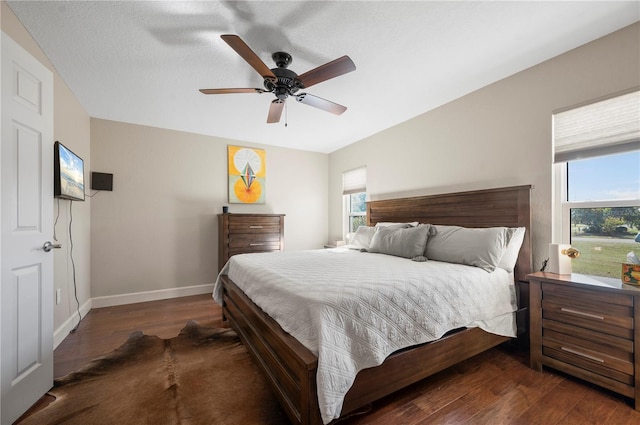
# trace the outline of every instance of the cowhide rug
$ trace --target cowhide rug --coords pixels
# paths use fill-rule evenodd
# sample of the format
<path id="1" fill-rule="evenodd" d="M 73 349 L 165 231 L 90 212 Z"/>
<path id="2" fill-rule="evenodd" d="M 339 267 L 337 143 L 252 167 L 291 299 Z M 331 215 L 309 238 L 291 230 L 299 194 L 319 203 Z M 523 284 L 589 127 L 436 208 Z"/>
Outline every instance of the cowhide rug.
<path id="1" fill-rule="evenodd" d="M 81 369 L 55 381 L 54 388 L 48 393 L 56 399 L 41 410 L 21 421 L 19 425 L 70 424 L 112 424 L 249 425 L 280 425 L 289 423 L 264 377 L 233 330 L 200 327 L 196 322 L 190 320 L 177 337 L 166 340 L 136 332 L 131 334 L 124 345 L 106 356 L 92 361 Z"/>

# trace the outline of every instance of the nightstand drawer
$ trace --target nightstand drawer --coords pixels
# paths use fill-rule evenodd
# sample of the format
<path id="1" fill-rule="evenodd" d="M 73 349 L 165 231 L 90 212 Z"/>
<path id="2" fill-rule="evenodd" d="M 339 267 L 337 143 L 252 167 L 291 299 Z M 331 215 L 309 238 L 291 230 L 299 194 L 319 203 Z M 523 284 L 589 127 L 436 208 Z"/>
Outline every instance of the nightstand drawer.
<path id="1" fill-rule="evenodd" d="M 593 340 L 588 340 L 557 332 L 547 329 L 543 329 L 543 352 L 547 355 L 557 358 L 560 360 L 571 359 L 571 363 L 592 371 L 605 374 L 610 376 L 614 370 L 626 375 L 633 375 L 634 370 L 632 346 L 629 351 L 619 346 L 608 346 L 597 341 L 597 335 L 593 335 Z M 559 356 L 557 352 L 563 353 Z"/>
<path id="2" fill-rule="evenodd" d="M 608 333 L 620 337 L 627 338 L 631 338 L 633 334 L 633 318 L 629 317 L 625 317 L 613 316 L 602 311 L 593 310 L 578 306 L 563 304 L 542 300 L 542 315 L 543 319 L 552 320 L 577 326 L 603 333 Z"/>
<path id="3" fill-rule="evenodd" d="M 604 292 L 580 288 L 559 286 L 554 284 L 542 281 L 541 288 L 545 295 L 554 294 L 560 297 L 564 297 L 572 302 L 578 302 L 598 308 L 601 303 L 605 303 L 610 304 L 629 307 L 633 307 L 633 296 L 618 293 Z"/>
<path id="4" fill-rule="evenodd" d="M 550 362 L 547 360 L 552 359 L 570 365 L 596 375 L 599 375 L 626 385 L 634 385 L 634 375 L 622 372 L 608 367 L 600 362 L 602 359 L 587 351 L 581 350 L 576 350 L 570 347 L 562 347 L 562 349 L 547 346 L 543 346 L 542 355 L 543 353 L 543 363 L 547 366 Z"/>
<path id="5" fill-rule="evenodd" d="M 542 283 L 542 315 L 543 319 L 553 320 L 605 333 L 609 333 L 620 337 L 631 338 L 633 327 L 633 306 L 631 297 L 617 297 L 606 294 L 575 290 L 573 296 L 559 288 Z"/>
<path id="6" fill-rule="evenodd" d="M 606 333 L 598 332 L 585 328 L 569 324 L 546 319 L 542 319 L 542 327 L 544 334 L 548 331 L 556 332 L 587 341 L 593 341 L 621 351 L 627 353 L 634 353 L 633 339 L 633 335 L 630 331 L 629 336 L 620 337 Z"/>

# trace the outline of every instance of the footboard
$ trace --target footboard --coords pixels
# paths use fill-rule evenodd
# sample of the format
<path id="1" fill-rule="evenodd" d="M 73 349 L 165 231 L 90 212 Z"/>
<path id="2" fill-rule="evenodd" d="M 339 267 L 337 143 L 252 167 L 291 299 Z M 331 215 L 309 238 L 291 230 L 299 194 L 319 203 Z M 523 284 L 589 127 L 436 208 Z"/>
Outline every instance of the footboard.
<path id="1" fill-rule="evenodd" d="M 221 276 L 224 286 L 224 314 L 268 379 L 279 401 L 293 424 L 316 425 L 322 424 L 317 401 L 316 382 L 317 358 L 297 340 L 287 333 L 272 319 L 261 310 L 226 276 Z"/>
<path id="2" fill-rule="evenodd" d="M 282 406 L 293 424 L 310 425 L 322 425 L 317 399 L 316 375 L 317 369 L 317 357 L 292 336 L 282 330 L 279 325 L 259 308 L 226 276 L 221 276 L 224 286 L 224 314 L 267 377 Z M 392 354 L 379 366 L 363 370 L 359 373 L 344 400 L 342 415 L 347 415 L 381 398 L 504 342 L 509 338 L 488 333 L 478 328 L 468 328 L 449 334 L 438 340 L 409 348 Z"/>

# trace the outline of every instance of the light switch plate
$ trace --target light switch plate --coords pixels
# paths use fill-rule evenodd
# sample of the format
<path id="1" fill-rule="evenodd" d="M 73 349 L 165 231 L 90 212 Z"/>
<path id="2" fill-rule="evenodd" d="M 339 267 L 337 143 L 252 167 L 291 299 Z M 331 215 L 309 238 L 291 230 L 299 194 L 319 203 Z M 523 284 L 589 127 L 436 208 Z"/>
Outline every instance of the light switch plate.
<path id="1" fill-rule="evenodd" d="M 56 291 L 56 304 L 60 304 L 61 302 L 61 288 L 57 288 Z"/>

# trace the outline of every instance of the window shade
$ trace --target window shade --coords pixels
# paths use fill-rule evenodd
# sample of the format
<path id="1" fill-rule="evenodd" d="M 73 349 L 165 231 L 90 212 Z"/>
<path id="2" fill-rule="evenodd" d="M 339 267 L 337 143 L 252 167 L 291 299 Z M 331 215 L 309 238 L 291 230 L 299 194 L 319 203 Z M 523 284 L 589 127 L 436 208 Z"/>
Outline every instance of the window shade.
<path id="1" fill-rule="evenodd" d="M 353 194 L 366 191 L 366 182 L 367 176 L 366 167 L 361 167 L 359 168 L 343 172 L 343 195 Z"/>
<path id="2" fill-rule="evenodd" d="M 629 93 L 558 113 L 553 115 L 554 162 L 564 162 L 573 160 L 624 152 L 640 149 L 640 90 Z"/>

